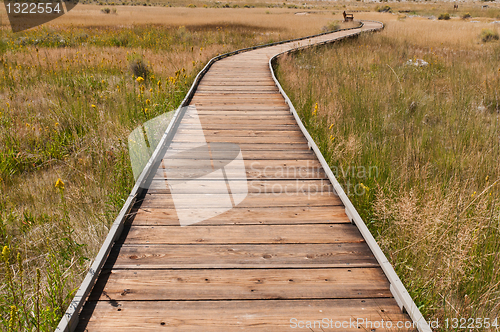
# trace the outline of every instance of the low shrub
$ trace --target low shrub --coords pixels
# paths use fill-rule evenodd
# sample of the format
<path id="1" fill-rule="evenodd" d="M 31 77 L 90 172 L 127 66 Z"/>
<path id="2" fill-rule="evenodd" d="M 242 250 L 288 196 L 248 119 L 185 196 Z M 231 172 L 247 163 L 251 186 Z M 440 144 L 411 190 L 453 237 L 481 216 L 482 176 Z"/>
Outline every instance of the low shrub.
<path id="1" fill-rule="evenodd" d="M 492 41 L 499 40 L 499 33 L 496 31 L 489 29 L 483 29 L 480 35 L 481 40 L 484 42 L 488 42 Z"/>
<path id="2" fill-rule="evenodd" d="M 141 77 L 145 80 L 147 78 L 149 74 L 149 70 L 147 66 L 142 59 L 138 58 L 137 58 L 130 60 L 130 68 L 135 77 Z"/>
<path id="3" fill-rule="evenodd" d="M 450 20 L 450 15 L 447 13 L 443 13 L 439 15 L 438 20 Z"/>
<path id="4" fill-rule="evenodd" d="M 375 11 L 380 12 L 392 12 L 392 10 L 390 6 L 386 5 L 384 6 L 377 6 L 375 7 Z"/>
<path id="5" fill-rule="evenodd" d="M 330 22 L 325 26 L 323 26 L 322 31 L 324 32 L 335 31 L 339 29 L 340 27 L 340 25 L 338 21 L 335 20 Z"/>

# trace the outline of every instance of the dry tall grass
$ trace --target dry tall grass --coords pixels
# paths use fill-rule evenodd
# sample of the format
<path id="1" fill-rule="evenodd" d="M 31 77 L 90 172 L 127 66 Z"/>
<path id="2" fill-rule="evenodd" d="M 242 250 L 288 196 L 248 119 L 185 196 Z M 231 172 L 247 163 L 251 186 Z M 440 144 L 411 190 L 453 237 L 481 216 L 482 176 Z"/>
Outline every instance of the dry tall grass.
<path id="1" fill-rule="evenodd" d="M 338 176 L 345 187 L 359 185 L 363 190 L 351 192 L 353 200 L 418 305 L 429 320 L 488 318 L 494 319 L 500 316 L 500 97 L 500 46 L 499 42 L 483 43 L 480 37 L 481 29 L 492 24 L 453 20 L 444 22 L 408 18 L 404 20 L 390 20 L 383 32 L 364 36 L 329 47 L 319 48 L 282 58 L 279 65 L 280 79 L 331 165 L 338 169 L 378 167 L 372 175 L 339 172 Z M 423 59 L 430 65 L 419 67 L 409 64 L 409 60 Z M 319 105 L 316 117 L 313 111 L 316 101 Z M 442 328 L 442 332 L 463 329 Z"/>

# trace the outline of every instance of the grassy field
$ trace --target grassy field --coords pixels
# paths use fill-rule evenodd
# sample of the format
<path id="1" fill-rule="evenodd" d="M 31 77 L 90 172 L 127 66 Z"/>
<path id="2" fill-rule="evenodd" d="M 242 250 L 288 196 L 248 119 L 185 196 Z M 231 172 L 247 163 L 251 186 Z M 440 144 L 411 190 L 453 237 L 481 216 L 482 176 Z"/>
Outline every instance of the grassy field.
<path id="1" fill-rule="evenodd" d="M 134 183 L 127 151 L 127 136 L 137 125 L 164 112 L 175 109 L 184 96 L 197 72 L 215 55 L 243 47 L 318 33 L 340 17 L 343 10 L 355 11 L 355 18 L 379 19 L 390 23 L 384 32 L 326 49 L 317 49 L 284 59 L 280 64 L 281 77 L 332 166 L 374 165 L 379 171 L 377 178 L 339 177 L 344 183 L 363 184 L 366 194 L 352 197 L 427 317 L 481 316 L 498 312 L 499 293 L 498 258 L 498 186 L 494 185 L 499 177 L 498 158 L 498 42 L 482 43 L 478 37 L 484 27 L 496 31 L 490 23 L 500 15 L 495 3 L 485 10 L 479 2 L 452 12 L 449 4 L 422 4 L 388 3 L 394 13 L 374 13 L 378 4 L 307 2 L 185 2 L 104 2 L 100 5 L 78 5 L 74 10 L 47 25 L 16 34 L 10 33 L 4 8 L 0 6 L 0 243 L 3 249 L 0 270 L 0 328 L 6 331 L 53 331 Z M 430 21 L 423 17 L 448 11 L 453 15 L 449 22 Z M 403 64 L 415 56 L 431 63 L 423 69 Z M 461 17 L 470 12 L 474 18 L 462 22 Z M 318 102 L 317 117 L 310 114 Z M 105 15 L 103 8 L 117 9 Z"/>
<path id="2" fill-rule="evenodd" d="M 312 49 L 281 58 L 278 67 L 279 78 L 307 127 L 379 243 L 425 316 L 430 320 L 485 318 L 495 319 L 500 316 L 500 47 L 499 41 L 484 42 L 481 36 L 484 29 L 497 30 L 492 25 L 459 20 L 431 21 L 415 18 L 398 19 L 388 14 L 383 32 L 367 35 L 330 46 Z M 467 329 L 445 328 L 441 331 Z M 369 173 L 360 170 L 376 170 Z"/>

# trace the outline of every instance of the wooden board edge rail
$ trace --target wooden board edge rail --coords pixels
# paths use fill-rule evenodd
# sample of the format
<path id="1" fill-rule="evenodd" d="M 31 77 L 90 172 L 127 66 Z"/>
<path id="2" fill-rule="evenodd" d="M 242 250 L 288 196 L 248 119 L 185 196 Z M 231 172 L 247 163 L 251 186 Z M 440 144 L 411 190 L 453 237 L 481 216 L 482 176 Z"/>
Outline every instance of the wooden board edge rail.
<path id="1" fill-rule="evenodd" d="M 301 130 L 308 142 L 309 146 L 313 151 L 323 167 L 337 194 L 345 206 L 345 211 L 349 219 L 356 225 L 384 272 L 390 283 L 390 290 L 399 306 L 402 310 L 408 314 L 420 332 L 433 332 L 416 305 L 378 244 L 352 203 L 337 180 L 321 152 L 303 124 L 294 106 L 280 84 L 276 77 L 273 69 L 273 65 L 278 57 L 290 53 L 296 52 L 309 46 L 297 48 L 283 52 L 273 56 L 269 61 L 269 66 L 274 81 L 289 107 Z M 380 30 L 384 28 L 384 23 L 373 21 L 382 25 L 379 29 L 365 30 L 365 32 L 376 31 Z M 318 44 L 314 44 L 314 46 L 329 43 L 330 41 Z M 352 37 L 352 35 L 340 38 L 345 38 Z"/>
<path id="2" fill-rule="evenodd" d="M 131 209 L 142 192 L 141 186 L 151 177 L 151 172 L 158 161 L 158 156 L 169 146 L 184 115 L 185 108 L 189 103 L 204 75 L 215 62 L 232 55 L 260 48 L 301 40 L 345 30 L 358 29 L 364 25 L 361 21 L 359 26 L 351 28 L 337 30 L 304 37 L 246 48 L 219 55 L 211 59 L 197 75 L 185 98 L 175 112 L 174 116 L 151 157 L 141 173 L 117 217 L 113 223 L 105 240 L 84 279 L 55 330 L 57 332 L 73 332 L 78 323 L 80 312 L 88 297 L 117 238 L 121 235 L 125 221 Z M 309 146 L 313 148 L 319 159 L 326 164 L 321 154 L 300 121 L 293 106 L 277 81 L 271 67 L 273 78 L 296 118 L 298 123 L 309 142 Z M 328 167 L 324 168 L 330 172 L 329 177 L 338 193 L 343 193 L 347 200 L 346 212 L 352 221 L 358 219 L 364 224 Z M 412 307 L 407 305 L 408 299 L 400 303 L 400 298 L 396 297 L 398 304 L 407 310 Z M 399 285 L 391 283 L 391 292 L 395 286 L 397 290 L 392 293 L 401 294 Z M 355 214 L 349 214 L 348 208 L 349 204 L 354 209 Z M 269 62 L 270 67 L 272 61 L 278 56 L 276 54 Z M 404 291 L 409 300 L 413 303 L 403 286 Z M 429 329 L 419 329 L 419 331 L 432 331 Z M 338 39 L 325 42 L 326 43 L 333 42 Z M 387 262 L 394 273 L 391 265 Z M 340 196 L 343 202 L 345 200 Z"/>

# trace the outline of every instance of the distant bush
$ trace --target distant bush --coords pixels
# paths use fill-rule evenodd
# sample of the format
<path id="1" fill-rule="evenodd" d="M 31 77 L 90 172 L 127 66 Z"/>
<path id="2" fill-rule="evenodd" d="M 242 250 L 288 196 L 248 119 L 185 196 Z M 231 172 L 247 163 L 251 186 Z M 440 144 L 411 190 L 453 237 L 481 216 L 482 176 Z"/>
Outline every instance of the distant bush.
<path id="1" fill-rule="evenodd" d="M 139 58 L 135 58 L 130 61 L 130 68 L 133 74 L 137 77 L 141 77 L 145 80 L 147 78 L 149 74 L 149 70 L 147 66 L 143 61 L 143 60 Z"/>
<path id="2" fill-rule="evenodd" d="M 392 10 L 390 6 L 386 5 L 384 6 L 377 6 L 375 7 L 375 11 L 380 12 L 392 12 Z"/>
<path id="3" fill-rule="evenodd" d="M 111 42 L 113 46 L 120 47 L 124 47 L 128 45 L 129 43 L 129 36 L 125 34 L 119 34 L 121 35 L 113 36 L 114 37 L 110 38 L 110 42 Z"/>
<path id="4" fill-rule="evenodd" d="M 447 13 L 443 13 L 439 15 L 438 20 L 450 20 L 450 15 Z"/>
<path id="5" fill-rule="evenodd" d="M 481 40 L 484 42 L 488 42 L 496 40 L 499 40 L 499 33 L 496 31 L 488 29 L 483 29 L 480 35 Z"/>
<path id="6" fill-rule="evenodd" d="M 107 8 L 103 8 L 102 7 L 101 12 L 105 14 L 109 14 L 111 12 L 110 8 L 105 7 Z"/>
<path id="7" fill-rule="evenodd" d="M 464 19 L 471 18 L 471 17 L 470 13 L 466 13 L 461 17 Z"/>
<path id="8" fill-rule="evenodd" d="M 186 7 L 191 8 L 195 8 L 198 7 L 194 4 L 190 4 Z"/>
<path id="9" fill-rule="evenodd" d="M 330 22 L 325 26 L 322 29 L 323 32 L 335 31 L 339 29 L 340 27 L 340 26 L 339 22 L 335 20 L 335 21 Z"/>

